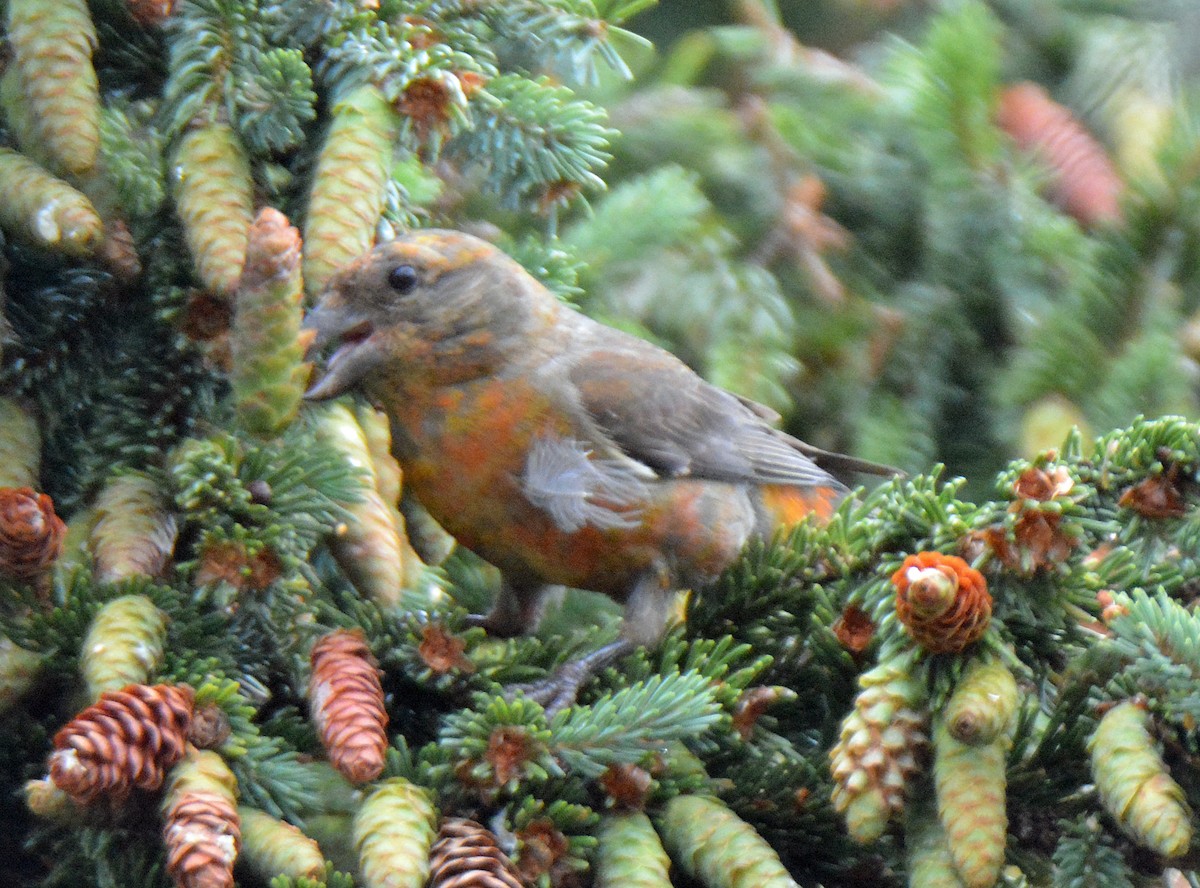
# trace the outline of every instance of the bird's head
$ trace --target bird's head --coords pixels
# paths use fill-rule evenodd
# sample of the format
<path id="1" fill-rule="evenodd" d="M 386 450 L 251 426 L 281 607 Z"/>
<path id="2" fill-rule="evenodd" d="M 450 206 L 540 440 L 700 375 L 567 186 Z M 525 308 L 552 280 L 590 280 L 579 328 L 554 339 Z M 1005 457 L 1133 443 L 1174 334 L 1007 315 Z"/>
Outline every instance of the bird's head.
<path id="1" fill-rule="evenodd" d="M 333 397 L 362 383 L 369 383 L 385 369 L 390 376 L 424 372 L 446 381 L 489 373 L 530 329 L 553 318 L 558 309 L 557 300 L 510 258 L 488 242 L 457 231 L 426 230 L 414 232 L 378 246 L 340 271 L 331 280 L 316 305 L 305 317 L 304 327 L 316 331 L 313 351 L 336 347 L 325 363 L 325 372 L 305 395 L 313 401 Z"/>

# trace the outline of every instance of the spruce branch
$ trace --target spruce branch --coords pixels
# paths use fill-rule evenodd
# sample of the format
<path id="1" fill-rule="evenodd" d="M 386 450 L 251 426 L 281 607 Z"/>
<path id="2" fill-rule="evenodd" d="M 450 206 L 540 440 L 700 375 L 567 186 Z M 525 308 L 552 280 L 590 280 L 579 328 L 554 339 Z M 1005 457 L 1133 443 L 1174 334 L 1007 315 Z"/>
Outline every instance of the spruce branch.
<path id="1" fill-rule="evenodd" d="M 446 147 L 449 154 L 483 170 L 485 187 L 498 194 L 505 205 L 514 207 L 525 202 L 555 201 L 554 189 L 603 188 L 599 172 L 610 158 L 607 149 L 612 133 L 604 124 L 605 114 L 598 106 L 576 98 L 568 88 L 554 86 L 546 80 L 530 80 L 506 73 L 491 80 L 480 90 L 474 103 L 478 116 L 472 129 L 461 134 Z"/>
<path id="2" fill-rule="evenodd" d="M 588 777 L 596 777 L 612 764 L 637 762 L 662 743 L 698 736 L 716 723 L 719 713 L 711 680 L 698 672 L 676 672 L 647 679 L 602 697 L 585 707 L 576 706 L 563 711 L 551 722 L 549 747 L 552 753 L 570 769 Z"/>
<path id="3" fill-rule="evenodd" d="M 254 154 L 280 153 L 298 146 L 303 137 L 303 127 L 316 116 L 312 75 L 299 48 L 290 45 L 270 46 L 266 33 L 266 23 L 257 2 L 242 3 L 229 0 L 181 0 L 170 20 L 170 76 L 164 90 L 166 133 L 173 138 L 200 118 L 210 123 L 218 114 L 233 125 Z"/>
<path id="4" fill-rule="evenodd" d="M 1200 717 L 1200 618 L 1160 591 L 1152 597 L 1141 589 L 1132 589 L 1128 595 L 1114 594 L 1114 604 L 1126 611 L 1111 621 L 1110 627 L 1115 635 L 1114 648 L 1130 660 L 1129 668 L 1121 674 L 1122 683 L 1131 683 L 1152 699 L 1174 721 L 1187 724 Z"/>
<path id="5" fill-rule="evenodd" d="M 1095 816 L 1082 815 L 1072 820 L 1059 823 L 1062 834 L 1054 851 L 1053 860 L 1058 873 L 1055 883 L 1066 888 L 1081 888 L 1098 884 L 1111 885 L 1115 888 L 1134 888 L 1133 873 L 1116 847 L 1113 838 L 1103 829 Z"/>
<path id="6" fill-rule="evenodd" d="M 275 47 L 256 54 L 253 67 L 244 63 L 235 69 L 239 84 L 236 103 L 235 125 L 251 149 L 266 154 L 280 154 L 297 148 L 304 140 L 305 128 L 316 116 L 315 104 L 317 97 L 314 91 L 312 74 L 299 48 Z"/>
<path id="7" fill-rule="evenodd" d="M 618 26 L 627 19 L 654 5 L 656 0 L 519 0 L 515 2 L 483 6 L 484 17 L 501 43 L 501 56 L 510 55 L 519 66 L 532 74 L 549 73 L 580 83 L 598 83 L 600 63 L 623 78 L 632 78 L 632 72 L 618 50 L 618 46 L 645 48 L 651 44 L 642 37 Z M 506 54 L 504 43 L 513 44 Z"/>

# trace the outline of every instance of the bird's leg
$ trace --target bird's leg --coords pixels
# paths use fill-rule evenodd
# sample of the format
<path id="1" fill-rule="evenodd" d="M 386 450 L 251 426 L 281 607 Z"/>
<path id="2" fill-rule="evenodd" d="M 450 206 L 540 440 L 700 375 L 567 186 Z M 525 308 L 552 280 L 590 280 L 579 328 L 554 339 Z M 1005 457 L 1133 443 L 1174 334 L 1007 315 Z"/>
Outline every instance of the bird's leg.
<path id="1" fill-rule="evenodd" d="M 485 628 L 489 635 L 500 638 L 509 638 L 535 631 L 541 619 L 547 591 L 553 587 L 519 584 L 504 579 L 490 611 L 486 614 L 470 614 L 467 619 L 468 624 Z"/>
<path id="2" fill-rule="evenodd" d="M 574 703 L 579 691 L 599 670 L 643 646 L 653 647 L 662 639 L 670 615 L 674 594 L 665 569 L 651 572 L 640 579 L 627 601 L 619 639 L 563 665 L 547 678 L 532 683 L 508 686 L 507 693 L 520 692 L 543 705 L 549 717 Z"/>

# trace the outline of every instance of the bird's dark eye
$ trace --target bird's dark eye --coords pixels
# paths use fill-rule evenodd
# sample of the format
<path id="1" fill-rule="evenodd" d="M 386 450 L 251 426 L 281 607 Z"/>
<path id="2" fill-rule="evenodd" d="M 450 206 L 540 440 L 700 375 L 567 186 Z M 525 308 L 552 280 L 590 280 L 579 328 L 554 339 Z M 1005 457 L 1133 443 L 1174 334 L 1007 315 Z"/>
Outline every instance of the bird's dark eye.
<path id="1" fill-rule="evenodd" d="M 401 295 L 405 295 L 413 291 L 419 281 L 418 273 L 413 266 L 405 264 L 394 267 L 388 274 L 388 283 L 391 288 Z"/>

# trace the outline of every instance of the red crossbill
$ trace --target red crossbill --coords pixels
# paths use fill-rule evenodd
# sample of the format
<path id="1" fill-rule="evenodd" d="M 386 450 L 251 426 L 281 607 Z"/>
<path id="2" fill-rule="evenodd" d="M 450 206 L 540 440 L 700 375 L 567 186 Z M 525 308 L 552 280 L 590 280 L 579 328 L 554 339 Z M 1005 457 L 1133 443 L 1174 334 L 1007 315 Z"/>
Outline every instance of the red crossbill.
<path id="1" fill-rule="evenodd" d="M 376 248 L 338 272 L 304 323 L 318 333 L 315 347 L 338 343 L 309 399 L 330 398 L 356 386 L 387 411 L 407 486 L 431 514 L 461 543 L 501 569 L 504 587 L 483 623 L 493 634 L 517 634 L 535 627 L 543 590 L 557 584 L 603 592 L 626 605 L 620 641 L 596 652 L 542 698 L 563 705 L 595 666 L 662 635 L 676 590 L 710 582 L 737 557 L 746 542 L 813 513 L 828 517 L 847 489 L 821 467 L 876 470 L 876 466 L 815 449 L 773 427 L 773 411 L 709 384 L 673 355 L 652 344 L 597 322 L 567 307 L 516 263 L 492 245 L 460 232 L 431 230 L 416 232 Z"/>

